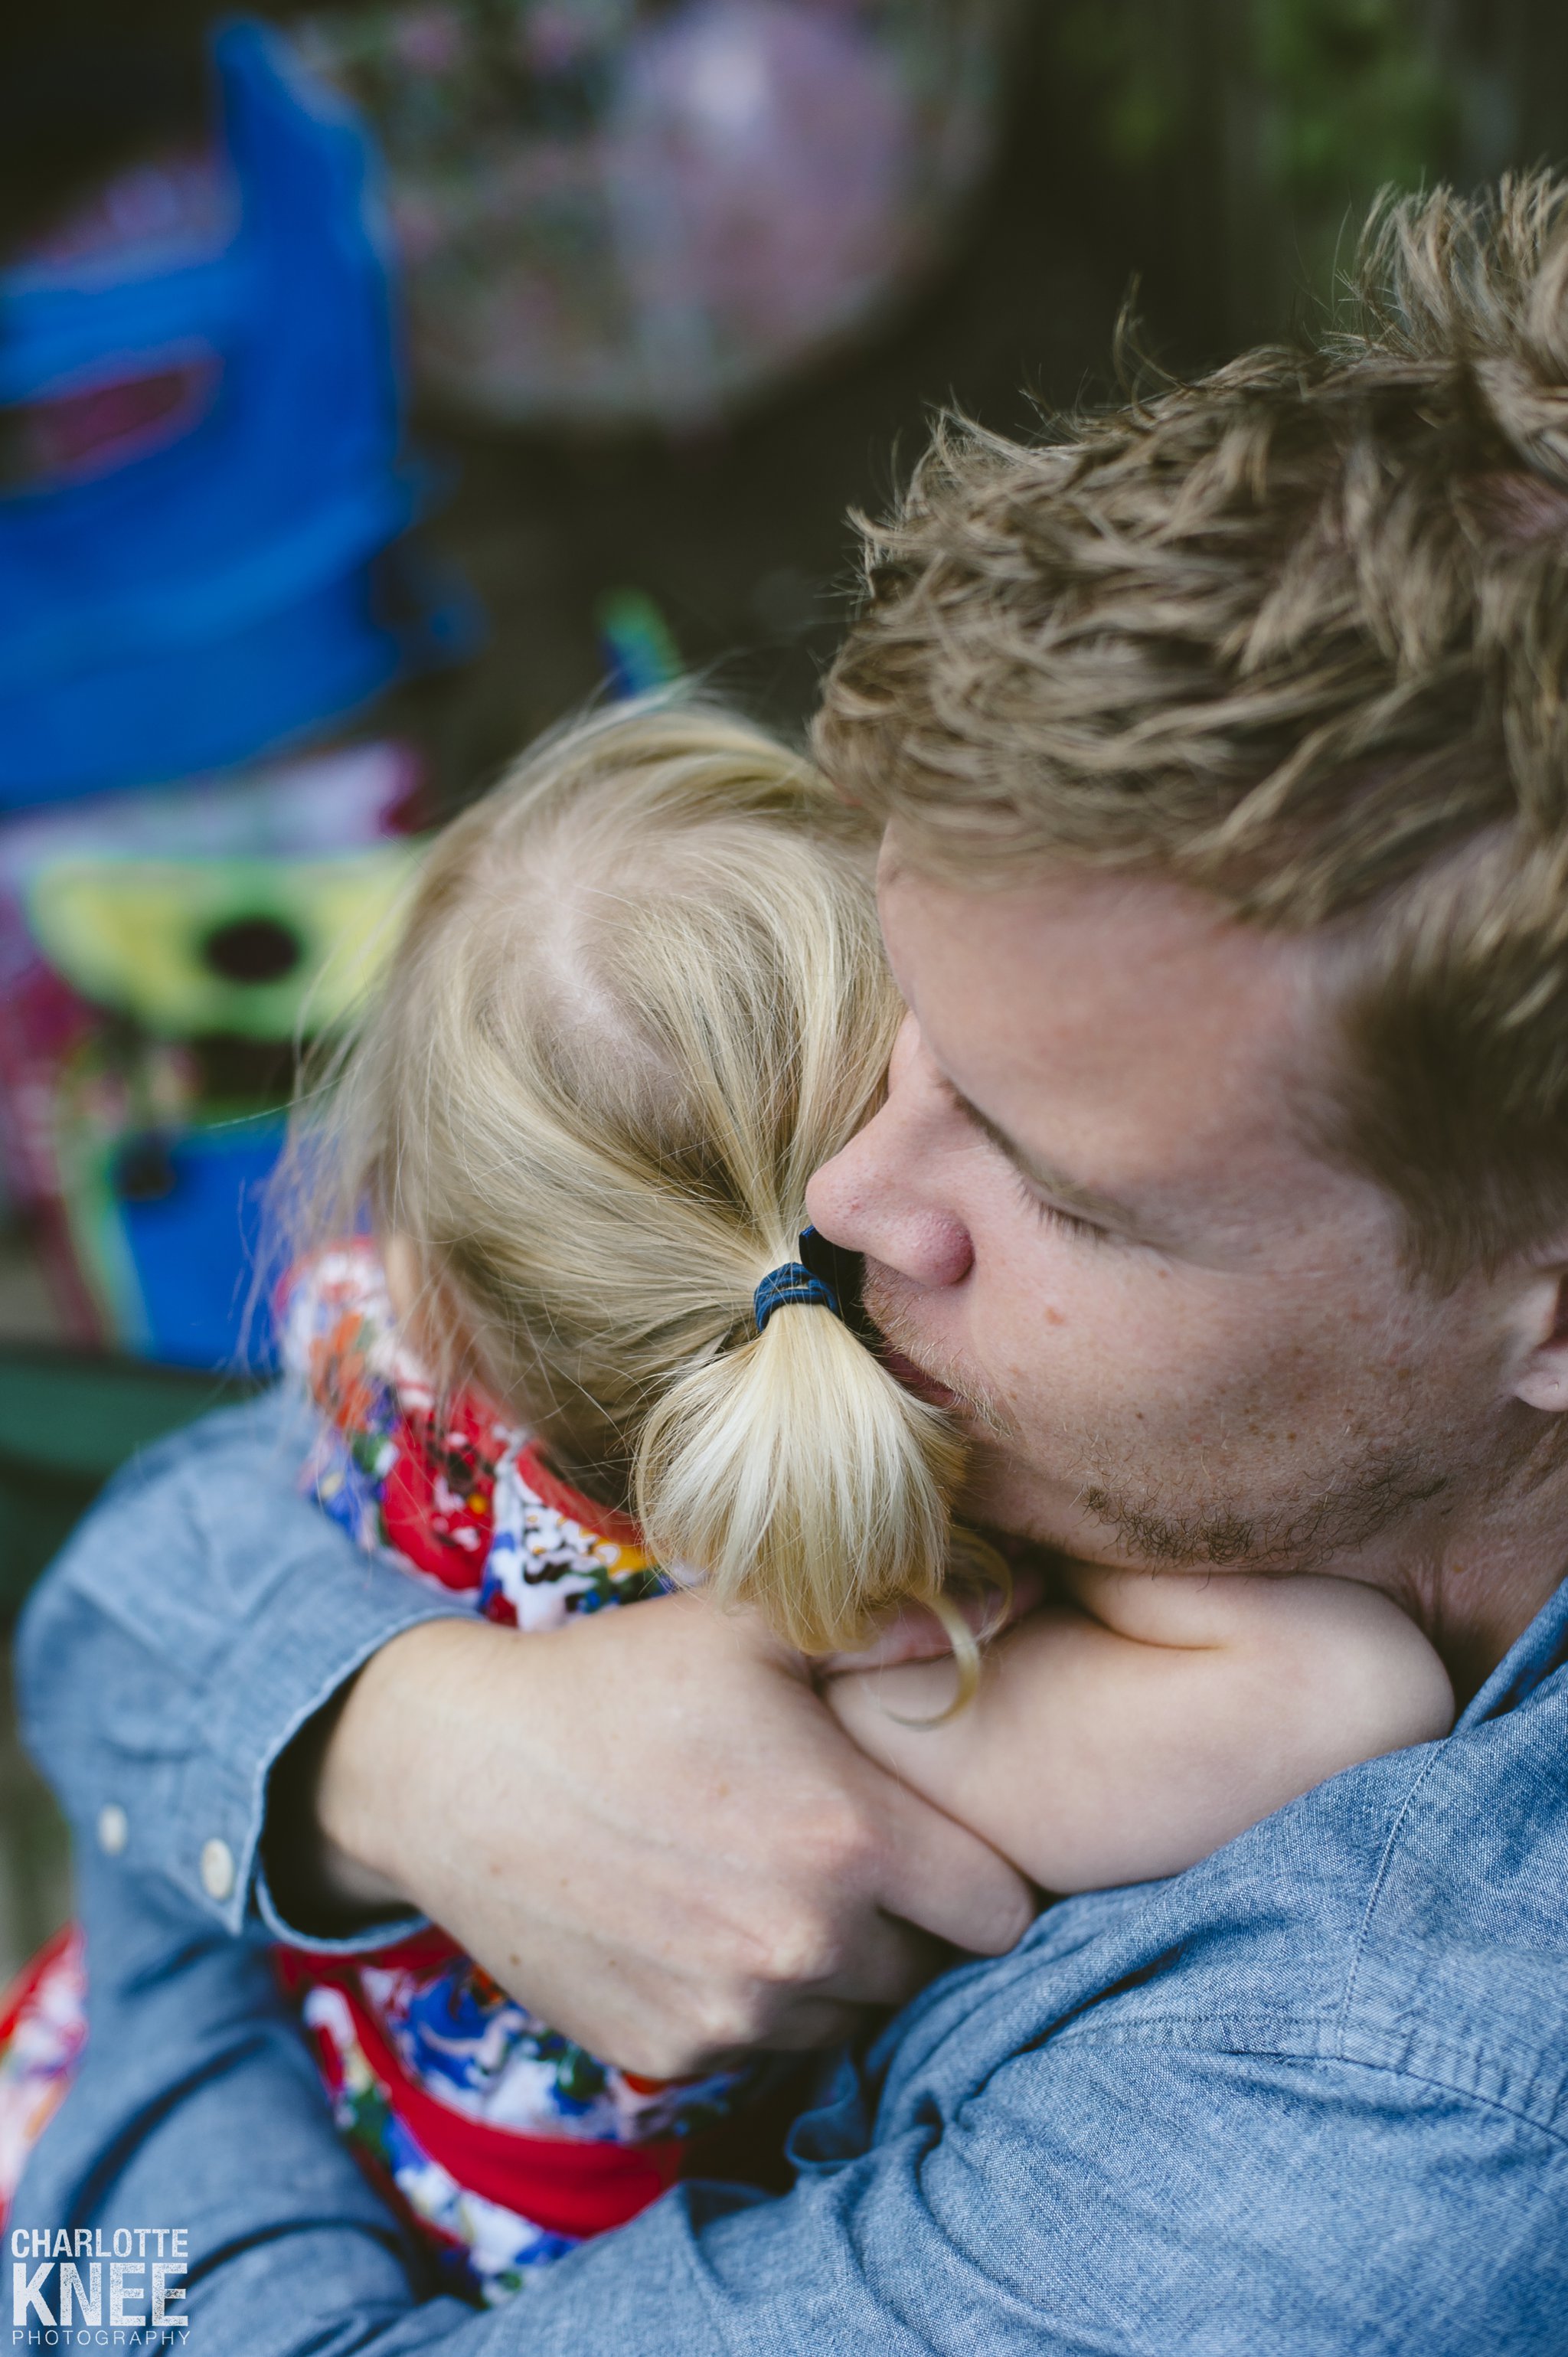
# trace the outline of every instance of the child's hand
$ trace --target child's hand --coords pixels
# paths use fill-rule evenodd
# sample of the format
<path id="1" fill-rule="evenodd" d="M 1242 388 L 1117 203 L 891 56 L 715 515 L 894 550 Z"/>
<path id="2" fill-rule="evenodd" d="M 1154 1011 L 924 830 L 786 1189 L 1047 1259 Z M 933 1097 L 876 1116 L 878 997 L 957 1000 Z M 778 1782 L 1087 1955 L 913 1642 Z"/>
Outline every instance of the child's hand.
<path id="1" fill-rule="evenodd" d="M 811 1665 L 814 1676 L 822 1679 L 947 1657 L 952 1651 L 950 1635 L 935 1614 L 923 1605 L 908 1604 L 889 1620 L 866 1646 L 853 1652 L 841 1652 L 815 1659 Z M 1040 1605 L 1047 1583 L 1041 1571 L 1018 1567 L 1013 1574 L 1010 1596 L 994 1587 L 950 1588 L 947 1596 L 977 1637 L 993 1637 Z"/>

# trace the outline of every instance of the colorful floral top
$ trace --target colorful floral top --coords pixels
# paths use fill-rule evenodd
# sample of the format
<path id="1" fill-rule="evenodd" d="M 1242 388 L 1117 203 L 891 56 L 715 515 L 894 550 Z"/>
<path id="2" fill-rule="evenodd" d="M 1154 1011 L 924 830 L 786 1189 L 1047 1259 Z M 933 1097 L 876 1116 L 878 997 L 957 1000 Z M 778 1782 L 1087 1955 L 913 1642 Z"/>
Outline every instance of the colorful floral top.
<path id="1" fill-rule="evenodd" d="M 593 2057 L 512 1998 L 439 1932 L 349 1959 L 280 1952 L 279 1971 L 316 2042 L 338 2122 L 376 2179 L 422 2230 L 461 2286 L 495 2303 L 517 2289 L 522 2271 L 633 2215 L 680 2173 L 687 2141 L 723 2118 L 764 2074 L 745 2072 L 682 2083 L 649 2083 Z M 281 1316 L 285 1366 L 304 1378 L 324 1417 L 302 1479 L 318 1501 L 366 1549 L 470 1599 L 476 1613 L 530 1632 L 660 1592 L 669 1585 L 649 1560 L 629 1521 L 579 1496 L 550 1471 L 521 1430 L 477 1394 L 463 1394 L 443 1413 L 426 1373 L 398 1339 L 377 1254 L 367 1241 L 323 1253 L 291 1280 Z"/>
<path id="2" fill-rule="evenodd" d="M 79 1928 L 68 1924 L 40 1950 L 0 1996 L 0 2226 L 4 2228 L 15 2192 L 31 2151 L 70 2086 L 87 2036 L 84 1946 Z"/>

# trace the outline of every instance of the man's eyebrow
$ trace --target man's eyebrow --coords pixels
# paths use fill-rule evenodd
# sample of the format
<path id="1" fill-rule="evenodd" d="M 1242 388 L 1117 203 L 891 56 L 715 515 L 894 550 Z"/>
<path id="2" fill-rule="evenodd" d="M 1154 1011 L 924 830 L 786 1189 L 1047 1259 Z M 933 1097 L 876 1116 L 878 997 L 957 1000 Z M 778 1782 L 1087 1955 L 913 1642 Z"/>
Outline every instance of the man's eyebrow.
<path id="1" fill-rule="evenodd" d="M 1028 1183 L 1066 1209 L 1090 1219 L 1142 1236 L 1145 1232 L 1145 1222 L 1130 1206 L 1074 1178 L 1043 1158 L 1026 1150 L 950 1082 L 949 1086 L 958 1109 L 998 1150 Z"/>

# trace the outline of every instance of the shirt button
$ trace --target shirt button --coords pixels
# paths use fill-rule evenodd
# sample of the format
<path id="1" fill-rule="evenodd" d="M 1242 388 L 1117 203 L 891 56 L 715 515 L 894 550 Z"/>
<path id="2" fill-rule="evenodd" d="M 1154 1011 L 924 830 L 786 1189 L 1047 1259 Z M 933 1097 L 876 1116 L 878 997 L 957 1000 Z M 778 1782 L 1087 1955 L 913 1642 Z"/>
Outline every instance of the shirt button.
<path id="1" fill-rule="evenodd" d="M 235 1886 L 235 1865 L 231 1851 L 225 1842 L 215 1837 L 205 1842 L 200 1856 L 199 1867 L 201 1883 L 208 1896 L 216 1902 L 222 1902 L 230 1897 Z"/>
<path id="2" fill-rule="evenodd" d="M 101 1849 L 110 1857 L 121 1855 L 127 1846 L 129 1832 L 128 1819 L 123 1807 L 114 1803 L 107 1803 L 99 1813 L 96 1825 L 97 1837 Z"/>

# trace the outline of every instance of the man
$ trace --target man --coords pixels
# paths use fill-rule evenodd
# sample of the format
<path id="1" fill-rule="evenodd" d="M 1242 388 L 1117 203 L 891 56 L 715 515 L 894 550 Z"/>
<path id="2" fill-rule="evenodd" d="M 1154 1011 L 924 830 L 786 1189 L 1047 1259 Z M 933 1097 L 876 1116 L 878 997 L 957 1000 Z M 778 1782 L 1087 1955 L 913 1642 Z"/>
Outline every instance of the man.
<path id="1" fill-rule="evenodd" d="M 1023 1930 L 1017 1886 L 834 1744 L 805 1688 L 743 1629 L 682 1598 L 527 1645 L 419 1614 L 327 1548 L 252 1420 L 176 1448 L 144 1478 L 137 1538 L 81 1539 L 33 1610 L 26 1659 L 36 1744 L 102 1856 L 84 1873 L 96 2015 L 82 2077 L 23 2186 L 22 2224 L 182 2223 L 200 2261 L 190 2300 L 193 2351 L 761 2351 L 1548 2352 L 1568 2341 L 1568 185 L 1535 180 L 1481 218 L 1443 193 L 1389 220 L 1369 265 L 1389 306 L 1327 353 L 1263 352 L 1037 449 L 947 429 L 870 554 L 868 601 L 827 687 L 818 747 L 840 788 L 884 823 L 884 927 L 910 1012 L 882 1114 L 814 1185 L 817 1224 L 866 1258 L 868 1303 L 912 1382 L 950 1403 L 976 1437 L 980 1501 L 993 1521 L 1110 1563 L 1337 1575 L 1387 1588 L 1432 1636 L 1465 1706 L 1454 1737 L 1339 1776 L 1173 1882 L 1066 1900 Z M 927 1962 L 910 1921 L 990 1956 L 929 1986 L 796 2125 L 790 2194 L 684 2188 L 481 2319 L 420 2295 L 322 2115 L 242 1918 L 342 1932 L 352 1894 L 424 1907 L 554 2019 L 636 2068 L 679 2072 L 746 2042 L 810 2043 L 905 1991 Z M 168 1550 L 179 1483 L 213 1494 L 204 1560 Z M 274 1659 L 292 1586 L 321 1583 L 291 1662 Z M 325 1836 L 317 1881 L 279 1876 L 313 1811 Z M 276 1764 L 270 1879 L 252 1866 L 267 1776 Z M 267 1549 L 233 1524 L 267 1498 Z"/>

